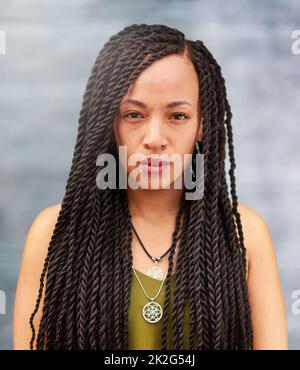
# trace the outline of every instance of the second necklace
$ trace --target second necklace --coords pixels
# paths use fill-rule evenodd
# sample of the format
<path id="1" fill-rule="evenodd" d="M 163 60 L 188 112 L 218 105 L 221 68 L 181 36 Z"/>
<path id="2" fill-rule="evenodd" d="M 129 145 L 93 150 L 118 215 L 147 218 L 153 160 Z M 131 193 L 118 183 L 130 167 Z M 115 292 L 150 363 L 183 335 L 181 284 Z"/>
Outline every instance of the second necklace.
<path id="1" fill-rule="evenodd" d="M 149 268 L 147 272 L 147 275 L 157 280 L 163 280 L 164 276 L 163 270 L 157 265 L 160 260 L 170 251 L 173 245 L 173 242 L 171 245 L 169 249 L 162 255 L 157 257 L 151 256 L 143 244 L 134 226 L 131 221 L 131 223 L 132 227 L 139 242 L 144 250 L 148 256 L 154 263 L 154 265 Z M 177 242 L 180 238 L 183 232 L 179 235 L 179 237 L 175 240 L 176 244 Z"/>

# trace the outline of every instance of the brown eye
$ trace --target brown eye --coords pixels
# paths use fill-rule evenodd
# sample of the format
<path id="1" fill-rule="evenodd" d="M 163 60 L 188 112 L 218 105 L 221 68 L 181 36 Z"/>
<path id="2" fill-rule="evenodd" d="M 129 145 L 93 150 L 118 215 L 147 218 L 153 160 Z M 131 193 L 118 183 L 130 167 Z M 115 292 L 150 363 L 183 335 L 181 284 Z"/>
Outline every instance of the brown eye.
<path id="1" fill-rule="evenodd" d="M 138 115 L 139 117 L 139 113 L 135 112 L 131 112 L 129 113 L 124 115 L 123 117 L 136 118 L 140 118 L 138 117 L 132 117 L 132 115 Z"/>
<path id="2" fill-rule="evenodd" d="M 186 119 L 188 119 L 188 116 L 186 114 L 182 113 L 176 113 L 172 115 L 172 117 L 176 117 L 180 116 L 185 118 Z M 177 119 L 175 120 L 181 120 L 179 121 L 185 120 L 183 119 Z"/>

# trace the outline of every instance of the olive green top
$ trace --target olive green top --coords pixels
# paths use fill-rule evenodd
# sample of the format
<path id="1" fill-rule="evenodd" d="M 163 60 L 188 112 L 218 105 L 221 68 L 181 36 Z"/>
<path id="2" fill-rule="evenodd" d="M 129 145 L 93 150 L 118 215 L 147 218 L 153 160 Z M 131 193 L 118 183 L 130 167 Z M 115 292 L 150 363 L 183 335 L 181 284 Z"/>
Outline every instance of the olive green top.
<path id="1" fill-rule="evenodd" d="M 132 272 L 133 275 L 130 296 L 129 317 L 128 340 L 128 349 L 147 349 L 152 350 L 161 349 L 162 345 L 162 332 L 163 316 L 157 323 L 150 323 L 145 320 L 142 313 L 143 306 L 150 301 L 145 295 L 135 275 L 133 269 Z M 146 292 L 149 297 L 156 297 L 162 282 L 147 275 L 136 269 L 135 270 Z M 170 288 L 169 316 L 168 321 L 168 336 L 167 349 L 172 349 L 172 337 L 171 316 L 173 301 L 175 278 L 176 273 L 171 275 Z M 187 304 L 184 311 L 184 349 L 189 349 L 189 304 Z M 165 281 L 159 295 L 154 301 L 158 303 L 164 308 L 165 286 Z"/>

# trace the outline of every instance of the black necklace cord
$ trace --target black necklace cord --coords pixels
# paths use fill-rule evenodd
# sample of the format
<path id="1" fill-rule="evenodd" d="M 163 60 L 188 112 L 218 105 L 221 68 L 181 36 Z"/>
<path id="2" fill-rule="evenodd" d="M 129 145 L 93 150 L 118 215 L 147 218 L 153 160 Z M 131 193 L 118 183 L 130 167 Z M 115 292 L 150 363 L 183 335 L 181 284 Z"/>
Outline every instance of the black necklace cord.
<path id="1" fill-rule="evenodd" d="M 150 259 L 156 262 L 163 258 L 171 249 L 173 245 L 173 241 L 170 247 L 162 256 L 158 257 L 154 257 L 150 255 L 145 247 L 142 242 L 134 226 L 131 221 L 131 223 L 132 227 L 139 242 L 146 253 Z M 175 243 L 180 239 L 183 233 L 183 231 L 182 231 L 175 241 Z"/>

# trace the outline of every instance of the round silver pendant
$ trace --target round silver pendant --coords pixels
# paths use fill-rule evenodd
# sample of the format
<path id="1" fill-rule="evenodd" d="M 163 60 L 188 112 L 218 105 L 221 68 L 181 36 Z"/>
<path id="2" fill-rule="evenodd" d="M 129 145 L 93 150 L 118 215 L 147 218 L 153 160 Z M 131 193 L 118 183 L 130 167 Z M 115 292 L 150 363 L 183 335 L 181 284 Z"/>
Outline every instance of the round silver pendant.
<path id="1" fill-rule="evenodd" d="M 162 281 L 164 276 L 162 269 L 160 268 L 156 265 L 154 265 L 147 271 L 147 275 L 157 280 L 158 280 Z"/>
<path id="2" fill-rule="evenodd" d="M 163 310 L 160 304 L 156 302 L 152 301 L 144 305 L 143 308 L 142 313 L 145 320 L 150 323 L 154 323 L 158 322 L 161 318 L 163 313 Z"/>

